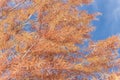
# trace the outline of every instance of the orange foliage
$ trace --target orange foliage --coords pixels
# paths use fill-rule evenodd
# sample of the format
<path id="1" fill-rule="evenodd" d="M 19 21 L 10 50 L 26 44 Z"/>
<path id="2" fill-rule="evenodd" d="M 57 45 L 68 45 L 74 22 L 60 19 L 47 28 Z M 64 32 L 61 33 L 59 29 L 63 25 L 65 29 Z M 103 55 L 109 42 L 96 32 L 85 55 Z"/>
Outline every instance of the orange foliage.
<path id="1" fill-rule="evenodd" d="M 90 78 L 93 80 L 120 80 L 119 74 L 120 62 L 118 51 L 117 51 L 120 47 L 120 39 L 118 36 L 114 36 L 107 39 L 95 42 L 90 39 L 90 33 L 95 28 L 91 25 L 91 21 L 94 20 L 98 13 L 92 14 L 86 13 L 88 12 L 77 9 L 78 6 L 90 4 L 93 0 L 0 0 L 0 56 L 0 80 L 89 80 Z M 84 41 L 88 41 L 88 45 L 86 48 L 77 46 L 78 44 L 83 46 Z M 10 2 L 14 2 L 16 6 L 9 6 L 8 3 Z M 28 23 L 30 28 L 27 32 L 25 29 Z M 110 72 L 110 69 L 116 69 L 119 71 Z M 37 19 L 32 19 L 33 15 L 37 15 Z"/>

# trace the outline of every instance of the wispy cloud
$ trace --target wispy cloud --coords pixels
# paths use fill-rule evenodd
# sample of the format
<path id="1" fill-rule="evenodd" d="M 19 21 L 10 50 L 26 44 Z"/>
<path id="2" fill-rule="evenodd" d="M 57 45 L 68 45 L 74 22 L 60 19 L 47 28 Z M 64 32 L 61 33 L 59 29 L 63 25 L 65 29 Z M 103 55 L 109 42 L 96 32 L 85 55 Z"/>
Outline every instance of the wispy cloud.
<path id="1" fill-rule="evenodd" d="M 96 30 L 92 33 L 93 35 L 92 39 L 93 38 L 95 40 L 104 39 L 113 35 L 118 34 L 120 33 L 120 0 L 94 0 L 94 2 L 88 6 L 84 6 L 86 7 L 83 6 L 82 8 L 79 9 L 84 9 L 88 10 L 88 12 L 92 13 L 96 12 L 100 12 L 103 14 L 97 18 L 100 20 L 98 21 L 93 22 L 93 25 L 96 26 Z"/>
<path id="2" fill-rule="evenodd" d="M 113 34 L 117 34 L 120 33 L 120 0 L 115 0 L 117 1 L 111 0 L 110 0 L 107 10 L 108 11 L 107 14 L 109 14 L 108 19 L 107 20 L 110 25 L 111 29 L 111 33 Z"/>
<path id="3" fill-rule="evenodd" d="M 101 12 L 103 15 L 98 19 L 100 19 L 98 24 L 96 24 L 96 29 L 97 29 L 95 33 L 100 33 L 102 34 L 100 34 L 102 38 L 106 38 L 113 35 L 118 34 L 120 33 L 120 0 L 99 0 L 101 1 L 95 0 L 96 1 L 95 5 L 96 3 L 97 9 L 96 10 Z M 96 35 L 98 34 L 94 34 Z"/>

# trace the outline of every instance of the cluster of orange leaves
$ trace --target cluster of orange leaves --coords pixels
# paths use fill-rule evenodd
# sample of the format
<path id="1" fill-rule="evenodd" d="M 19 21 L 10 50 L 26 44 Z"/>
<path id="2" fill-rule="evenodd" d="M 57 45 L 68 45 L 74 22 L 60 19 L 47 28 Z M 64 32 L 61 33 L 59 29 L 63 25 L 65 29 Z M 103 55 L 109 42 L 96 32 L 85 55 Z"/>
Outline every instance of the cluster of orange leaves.
<path id="1" fill-rule="evenodd" d="M 92 2 L 92 0 L 28 0 L 27 4 L 27 0 L 0 0 L 0 80 L 88 80 L 92 77 L 92 80 L 119 80 L 120 78 L 119 67 L 120 69 L 120 61 L 119 57 L 118 50 L 120 47 L 120 39 L 118 36 L 114 36 L 107 39 L 96 42 L 92 41 L 90 38 L 90 32 L 94 29 L 91 25 L 91 21 L 94 20 L 98 13 L 92 14 L 87 13 L 87 11 L 83 11 L 78 9 L 77 7 L 86 4 L 86 5 Z M 30 23 L 32 30 L 34 31 L 28 32 L 24 30 L 25 25 L 29 23 Z M 88 47 L 82 48 L 76 45 L 83 45 L 86 40 L 88 41 Z M 30 19 L 33 14 L 34 14 L 37 13 L 37 21 Z M 12 1 L 15 3 L 15 6 L 8 6 L 8 4 Z M 110 72 L 109 69 L 116 69 L 119 71 L 114 71 Z M 29 3 L 30 1 L 32 4 Z M 87 54 L 84 53 L 89 53 Z"/>

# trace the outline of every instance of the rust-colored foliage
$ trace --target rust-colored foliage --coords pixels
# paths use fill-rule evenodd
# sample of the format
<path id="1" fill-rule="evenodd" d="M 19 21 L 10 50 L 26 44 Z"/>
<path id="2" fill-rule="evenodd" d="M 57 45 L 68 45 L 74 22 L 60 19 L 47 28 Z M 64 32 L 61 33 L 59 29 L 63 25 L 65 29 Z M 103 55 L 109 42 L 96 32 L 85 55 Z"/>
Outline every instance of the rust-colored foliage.
<path id="1" fill-rule="evenodd" d="M 95 42 L 90 39 L 90 32 L 95 28 L 91 25 L 91 21 L 94 20 L 98 13 L 92 14 L 88 14 L 87 11 L 78 10 L 78 6 L 90 4 L 93 0 L 0 0 L 0 80 L 90 80 L 88 79 L 97 80 L 120 80 L 119 70 L 120 66 L 120 61 L 118 51 L 120 47 L 120 39 L 118 36 L 114 36 L 107 39 Z M 89 42 L 87 47 L 83 46 L 85 41 Z M 10 3 L 15 4 L 10 7 Z M 37 16 L 34 20 L 33 16 Z M 26 30 L 26 27 L 30 27 L 30 28 Z M 82 46 L 80 47 L 78 45 L 78 44 Z M 114 69 L 117 70 L 118 71 L 114 71 Z"/>

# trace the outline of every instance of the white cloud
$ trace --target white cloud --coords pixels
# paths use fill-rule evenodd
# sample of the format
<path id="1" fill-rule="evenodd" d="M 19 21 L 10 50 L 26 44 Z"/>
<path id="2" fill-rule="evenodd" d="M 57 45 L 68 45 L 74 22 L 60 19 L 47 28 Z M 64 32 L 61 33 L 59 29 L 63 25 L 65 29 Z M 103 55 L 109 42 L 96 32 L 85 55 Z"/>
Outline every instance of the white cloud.
<path id="1" fill-rule="evenodd" d="M 106 23 L 105 24 L 109 27 L 107 28 L 111 28 L 110 29 L 111 34 L 115 34 L 119 32 L 120 34 L 120 24 L 119 26 L 120 22 L 120 0 L 108 0 L 106 11 L 105 10 L 106 14 L 105 12 L 106 16 L 105 15 L 106 19 Z M 104 5 L 106 5 L 105 3 Z"/>
<path id="2" fill-rule="evenodd" d="M 114 10 L 113 14 L 116 21 L 118 21 L 120 17 L 120 7 L 118 7 Z"/>

